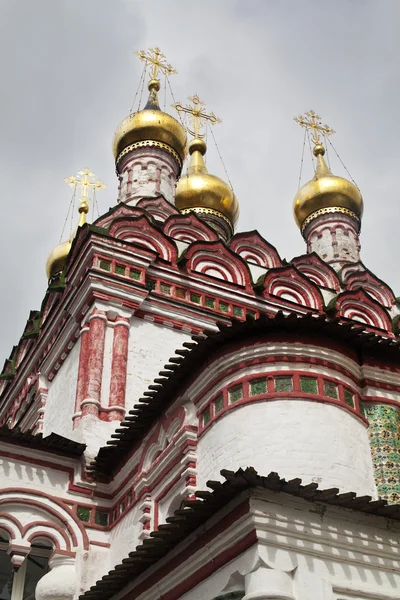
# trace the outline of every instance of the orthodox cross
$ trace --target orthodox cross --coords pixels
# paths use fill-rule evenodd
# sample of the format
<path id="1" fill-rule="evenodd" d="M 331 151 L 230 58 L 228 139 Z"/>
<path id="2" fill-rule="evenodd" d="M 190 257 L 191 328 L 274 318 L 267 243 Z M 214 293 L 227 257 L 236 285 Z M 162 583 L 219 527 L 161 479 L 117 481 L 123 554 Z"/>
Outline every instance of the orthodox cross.
<path id="1" fill-rule="evenodd" d="M 223 122 L 218 118 L 217 118 L 213 112 L 206 113 L 204 109 L 205 104 L 200 99 L 197 94 L 187 99 L 194 104 L 185 106 L 178 102 L 172 106 L 179 112 L 183 112 L 188 115 L 192 123 L 192 128 L 187 127 L 187 131 L 196 138 L 205 138 L 205 133 L 200 133 L 200 129 L 204 127 L 206 122 L 210 122 L 212 125 Z"/>
<path id="2" fill-rule="evenodd" d="M 77 176 L 72 176 L 64 180 L 73 188 L 81 190 L 81 195 L 79 199 L 81 203 L 78 209 L 80 216 L 79 226 L 82 226 L 86 221 L 86 215 L 89 209 L 88 200 L 90 200 L 89 195 L 89 189 L 98 190 L 108 187 L 100 180 L 95 178 L 95 174 L 91 172 L 88 168 L 86 168 L 78 172 Z"/>
<path id="3" fill-rule="evenodd" d="M 146 67 L 151 65 L 151 78 L 156 80 L 159 73 L 160 72 L 165 75 L 177 74 L 177 72 L 171 64 L 167 63 L 165 55 L 161 51 L 158 47 L 154 48 L 149 48 L 148 53 L 142 50 L 134 53 L 138 56 L 141 61 L 145 63 Z"/>
<path id="4" fill-rule="evenodd" d="M 293 118 L 300 126 L 312 131 L 311 137 L 312 141 L 315 145 L 321 143 L 320 132 L 324 136 L 330 136 L 336 132 L 326 124 L 323 125 L 321 121 L 321 117 L 314 112 L 313 110 L 309 110 L 303 115 L 298 116 Z"/>

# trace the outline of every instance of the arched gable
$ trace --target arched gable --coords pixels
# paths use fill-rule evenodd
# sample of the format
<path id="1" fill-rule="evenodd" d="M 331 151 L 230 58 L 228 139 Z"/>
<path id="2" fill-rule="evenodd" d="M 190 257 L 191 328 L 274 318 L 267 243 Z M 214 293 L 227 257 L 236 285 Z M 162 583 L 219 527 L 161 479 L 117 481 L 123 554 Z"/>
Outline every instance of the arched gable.
<path id="1" fill-rule="evenodd" d="M 186 260 L 186 269 L 191 272 L 218 279 L 244 287 L 250 291 L 251 289 L 251 280 L 249 271 L 244 261 L 238 256 L 231 251 L 219 240 L 214 242 L 196 242 L 191 245 L 186 252 L 185 256 Z"/>
<path id="2" fill-rule="evenodd" d="M 145 214 L 145 212 L 143 209 L 128 205 L 124 203 L 121 203 L 111 209 L 105 214 L 99 217 L 93 224 L 97 227 L 101 227 L 105 229 L 109 229 L 113 222 L 118 219 L 123 218 L 139 217 Z"/>
<path id="3" fill-rule="evenodd" d="M 340 294 L 335 301 L 335 308 L 338 316 L 365 324 L 366 326 L 382 330 L 393 335 L 390 317 L 385 309 L 376 301 L 371 298 L 367 293 L 360 289 L 356 291 L 347 291 Z"/>
<path id="4" fill-rule="evenodd" d="M 186 215 L 179 214 L 170 216 L 165 222 L 163 229 L 165 234 L 175 239 L 188 243 L 192 243 L 196 241 L 214 241 L 218 240 L 218 236 L 216 234 L 205 222 L 200 220 L 194 213 L 191 213 Z"/>
<path id="5" fill-rule="evenodd" d="M 282 263 L 277 250 L 270 244 L 255 230 L 254 231 L 239 233 L 233 236 L 228 247 L 246 261 L 257 265 L 261 267 L 269 268 L 280 267 Z"/>
<path id="6" fill-rule="evenodd" d="M 343 282 L 346 282 L 348 277 L 353 274 L 357 272 L 362 272 L 366 270 L 366 268 L 364 264 L 360 261 L 357 262 L 348 264 L 343 266 L 341 270 L 339 272 L 339 276 Z"/>
<path id="7" fill-rule="evenodd" d="M 181 428 L 183 423 L 185 414 L 183 410 L 179 406 L 178 413 L 168 418 L 164 417 L 161 421 L 156 430 L 147 442 L 144 447 L 141 458 L 139 462 L 139 471 L 147 472 L 158 457 L 169 445 Z"/>
<path id="8" fill-rule="evenodd" d="M 396 300 L 392 290 L 385 283 L 370 272 L 370 271 L 366 269 L 363 271 L 357 271 L 348 275 L 346 282 L 346 289 L 350 291 L 354 291 L 358 289 L 361 289 L 368 293 L 373 299 L 386 308 L 391 308 L 394 304 Z"/>
<path id="9" fill-rule="evenodd" d="M 136 206 L 144 210 L 149 214 L 155 219 L 159 221 L 164 221 L 172 215 L 180 215 L 179 211 L 171 204 L 161 196 L 155 198 L 144 198 L 139 201 Z"/>
<path id="10" fill-rule="evenodd" d="M 135 246 L 156 252 L 162 259 L 168 262 L 176 262 L 177 254 L 177 249 L 173 242 L 168 239 L 159 229 L 152 224 L 146 216 L 143 215 L 135 218 L 125 218 L 115 219 L 111 225 L 109 231 L 109 235 L 113 237 L 118 238 L 135 245 Z"/>
<path id="11" fill-rule="evenodd" d="M 331 289 L 340 292 L 340 285 L 339 280 L 334 270 L 315 253 L 306 254 L 295 258 L 290 262 L 296 267 L 296 269 L 318 286 Z"/>
<path id="12" fill-rule="evenodd" d="M 317 286 L 302 274 L 294 267 L 289 265 L 284 267 L 270 270 L 265 276 L 263 283 L 263 296 L 268 299 L 272 297 L 319 311 L 323 310 L 323 301 L 321 293 Z"/>
<path id="13" fill-rule="evenodd" d="M 0 492 L 0 530 L 5 530 L 11 539 L 18 539 L 29 548 L 30 543 L 46 540 L 51 542 L 55 549 L 71 553 L 78 548 L 88 549 L 89 545 L 88 537 L 84 526 L 76 517 L 70 508 L 61 501 L 43 492 L 30 490 L 23 488 L 6 488 Z M 15 508 L 21 509 L 16 513 Z"/>

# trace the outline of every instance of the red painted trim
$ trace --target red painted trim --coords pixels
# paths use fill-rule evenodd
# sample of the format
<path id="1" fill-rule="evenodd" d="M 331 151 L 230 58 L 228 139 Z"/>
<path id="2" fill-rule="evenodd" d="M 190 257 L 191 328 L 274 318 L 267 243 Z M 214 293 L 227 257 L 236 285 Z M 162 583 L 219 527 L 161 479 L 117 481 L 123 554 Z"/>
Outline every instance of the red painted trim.
<path id="1" fill-rule="evenodd" d="M 39 537 L 41 538 L 45 538 L 51 541 L 54 549 L 59 553 L 60 549 L 59 543 L 56 537 L 52 534 L 46 531 L 39 531 L 30 535 L 27 539 L 27 540 L 30 544 L 35 539 Z M 52 528 L 53 528 L 53 524 L 49 524 Z"/>
<path id="2" fill-rule="evenodd" d="M 232 510 L 229 514 L 224 517 L 213 527 L 195 538 L 191 544 L 165 564 L 157 571 L 121 598 L 128 600 L 133 600 L 151 588 L 187 560 L 188 556 L 192 556 L 197 552 L 212 542 L 212 540 L 226 530 L 232 525 L 242 516 L 248 513 L 249 509 L 249 504 L 247 499 L 246 501 Z M 163 596 L 163 600 L 176 600 L 199 583 L 226 564 L 242 553 L 257 542 L 257 534 L 254 529 L 241 540 L 236 540 L 233 546 L 224 550 L 221 554 L 215 557 L 200 569 L 190 575 L 188 579 L 182 582 Z"/>
<path id="3" fill-rule="evenodd" d="M 46 469 L 50 469 L 63 472 L 67 474 L 71 483 L 73 480 L 74 474 L 74 470 L 73 468 L 54 463 L 36 458 L 37 457 L 28 456 L 11 452 L 6 452 L 2 451 L 1 454 L 2 457 L 7 458 L 21 462 L 25 462 L 32 465 L 44 467 Z M 17 445 L 16 443 L 11 441 L 7 442 L 2 440 L 1 443 L 10 444 L 13 446 Z M 61 452 L 57 452 L 58 455 L 66 457 Z M 47 448 L 45 452 L 48 452 Z M 38 452 L 44 452 L 43 450 Z"/>
<path id="4" fill-rule="evenodd" d="M 175 485 L 181 481 L 183 473 L 184 473 L 187 467 L 185 467 L 160 493 L 154 500 L 154 529 L 157 530 L 159 522 L 158 520 L 159 514 L 159 503 L 174 487 Z"/>
<path id="5" fill-rule="evenodd" d="M 202 407 L 198 414 L 200 431 L 199 438 L 217 421 L 229 411 L 251 403 L 281 400 L 304 400 L 336 405 L 349 411 L 368 424 L 364 416 L 358 411 L 356 401 L 354 409 L 344 402 L 342 387 L 351 391 L 355 399 L 359 393 L 347 385 L 343 386 L 341 380 L 319 373 L 303 370 L 289 371 L 274 371 L 245 375 L 230 383 L 217 391 Z M 276 392 L 274 388 L 274 378 L 283 377 L 292 377 L 293 391 Z M 302 392 L 300 377 L 316 379 L 318 393 L 314 394 Z M 260 379 L 266 382 L 267 392 L 250 395 L 250 383 Z M 324 382 L 331 382 L 337 386 L 338 398 L 331 398 L 324 393 Z M 233 403 L 229 403 L 229 390 L 238 386 L 242 386 L 242 398 Z M 221 396 L 222 391 L 224 398 L 224 407 L 215 414 L 214 401 Z M 209 408 L 211 419 L 206 425 L 202 427 L 202 416 L 204 411 Z M 201 398 L 206 394 L 202 391 Z"/>
<path id="6" fill-rule="evenodd" d="M 26 488 L 6 488 L 1 490 L 1 494 L 16 494 L 16 496 L 8 498 L 0 498 L 0 505 L 3 504 L 12 503 L 38 507 L 42 511 L 50 514 L 63 523 L 70 535 L 74 546 L 78 545 L 76 536 L 68 519 L 63 517 L 62 514 L 46 504 L 28 497 L 21 496 L 21 493 L 48 499 L 55 503 L 58 507 L 60 509 L 66 513 L 79 529 L 82 536 L 83 547 L 87 550 L 89 545 L 88 537 L 85 529 L 80 521 L 78 521 L 68 505 L 67 505 L 58 499 L 43 492 Z M 23 535 L 29 526 L 29 523 L 23 530 Z"/>
<path id="7" fill-rule="evenodd" d="M 183 594 L 191 590 L 196 586 L 208 578 L 214 573 L 228 563 L 245 552 L 248 549 L 257 543 L 257 534 L 255 530 L 246 535 L 242 540 L 238 542 L 232 547 L 210 561 L 200 569 L 193 573 L 190 578 L 180 584 L 172 590 L 168 592 L 164 595 L 163 600 L 177 600 L 182 597 Z"/>
<path id="8" fill-rule="evenodd" d="M 25 536 L 29 530 L 35 527 L 48 527 L 57 531 L 65 541 L 66 550 L 71 551 L 71 544 L 65 532 L 61 527 L 56 524 L 51 522 L 41 521 L 34 521 L 31 522 L 23 528 L 23 535 Z M 59 543 L 57 541 L 57 547 L 59 547 Z M 36 536 L 38 534 L 34 533 L 36 534 L 31 534 Z"/>
<path id="9" fill-rule="evenodd" d="M 359 400 L 363 403 L 371 403 L 384 404 L 388 404 L 398 407 L 396 408 L 400 408 L 400 402 L 397 401 L 392 399 L 376 396 L 361 396 Z"/>
<path id="10" fill-rule="evenodd" d="M 89 541 L 90 545 L 93 545 L 106 548 L 110 548 L 110 543 L 98 541 L 92 540 Z"/>
<path id="11" fill-rule="evenodd" d="M 0 517 L 2 517 L 10 521 L 15 524 L 18 529 L 18 530 L 22 537 L 23 526 L 20 520 L 19 520 L 13 515 L 12 515 L 9 513 L 0 512 Z"/>
<path id="12" fill-rule="evenodd" d="M 0 522 L 0 530 L 5 531 L 8 533 L 11 540 L 15 539 L 15 535 L 11 528 L 7 525 L 5 523 L 1 523 L 1 520 Z M 1 519 L 1 515 L 0 513 L 0 517 Z"/>

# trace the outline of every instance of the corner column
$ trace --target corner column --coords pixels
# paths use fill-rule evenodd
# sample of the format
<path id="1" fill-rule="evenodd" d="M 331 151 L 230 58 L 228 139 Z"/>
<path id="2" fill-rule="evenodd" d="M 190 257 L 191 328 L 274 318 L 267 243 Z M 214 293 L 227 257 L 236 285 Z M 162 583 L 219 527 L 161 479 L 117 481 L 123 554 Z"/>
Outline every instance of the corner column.
<path id="1" fill-rule="evenodd" d="M 109 421 L 115 420 L 122 421 L 125 413 L 125 403 L 128 353 L 129 326 L 129 319 L 125 317 L 117 316 L 114 326 L 114 330 L 112 356 L 111 375 L 109 401 Z"/>
<path id="2" fill-rule="evenodd" d="M 102 311 L 95 309 L 89 319 L 88 348 L 87 373 L 84 381 L 85 387 L 82 401 L 80 406 L 81 412 L 81 417 L 89 414 L 98 416 L 101 405 L 101 388 L 103 368 L 105 338 L 107 323 L 107 315 Z"/>

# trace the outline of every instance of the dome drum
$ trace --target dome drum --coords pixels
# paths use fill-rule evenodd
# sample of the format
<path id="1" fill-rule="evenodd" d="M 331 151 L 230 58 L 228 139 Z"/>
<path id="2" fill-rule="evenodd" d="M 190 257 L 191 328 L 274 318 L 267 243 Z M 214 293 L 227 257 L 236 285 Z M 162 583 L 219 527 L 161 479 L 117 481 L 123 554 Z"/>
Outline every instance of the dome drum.
<path id="1" fill-rule="evenodd" d="M 361 221 L 359 217 L 352 210 L 339 206 L 328 207 L 319 209 L 310 214 L 304 221 L 301 226 L 301 231 L 304 236 L 307 226 L 320 216 L 325 215 L 338 213 L 349 217 L 355 220 L 357 224 L 358 233 L 361 228 Z"/>

